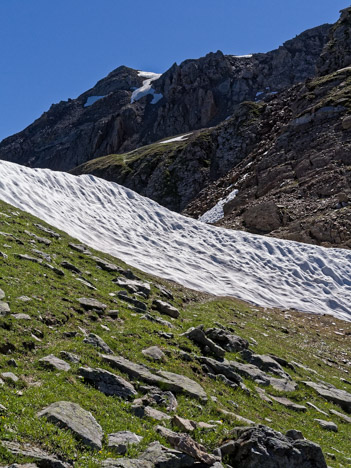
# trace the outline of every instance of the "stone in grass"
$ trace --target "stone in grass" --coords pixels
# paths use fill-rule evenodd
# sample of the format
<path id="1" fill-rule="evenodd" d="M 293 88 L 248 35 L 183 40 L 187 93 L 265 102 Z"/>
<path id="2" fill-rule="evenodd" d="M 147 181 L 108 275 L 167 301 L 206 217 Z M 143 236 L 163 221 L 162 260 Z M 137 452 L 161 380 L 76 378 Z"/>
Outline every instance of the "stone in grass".
<path id="1" fill-rule="evenodd" d="M 101 467 L 104 468 L 155 468 L 156 465 L 150 462 L 145 460 L 135 459 L 120 458 L 118 459 L 107 459 L 101 462 Z M 161 466 L 165 466 L 167 465 L 163 465 Z"/>
<path id="2" fill-rule="evenodd" d="M 107 305 L 102 303 L 99 301 L 93 298 L 87 298 L 83 297 L 78 299 L 79 304 L 85 309 L 88 310 L 98 310 L 103 311 L 107 309 Z"/>
<path id="3" fill-rule="evenodd" d="M 99 368 L 95 369 L 87 367 L 83 368 L 83 367 L 79 369 L 79 374 L 89 383 L 106 395 L 111 396 L 117 396 L 126 399 L 130 398 L 136 395 L 137 393 L 133 385 L 121 377 L 114 374 L 106 370 Z"/>
<path id="4" fill-rule="evenodd" d="M 153 307 L 155 307 L 160 313 L 165 314 L 169 316 L 174 318 L 178 318 L 180 313 L 179 314 L 179 310 L 170 304 L 164 301 L 158 300 L 154 300 L 153 303 Z"/>
<path id="5" fill-rule="evenodd" d="M 321 427 L 326 430 L 328 430 L 334 432 L 338 432 L 338 426 L 334 423 L 330 421 L 327 421 L 319 419 L 314 419 L 319 425 Z"/>
<path id="6" fill-rule="evenodd" d="M 197 425 L 194 421 L 182 418 L 176 415 L 172 417 L 172 424 L 181 430 L 187 432 L 192 432 L 196 429 Z"/>
<path id="7" fill-rule="evenodd" d="M 4 298 L 5 298 L 5 294 L 3 290 L 1 288 L 0 291 L 0 300 Z"/>
<path id="8" fill-rule="evenodd" d="M 19 313 L 17 314 L 11 314 L 11 318 L 12 317 L 17 320 L 31 320 L 31 317 L 27 314 L 23 313 Z"/>
<path id="9" fill-rule="evenodd" d="M 0 404 L 0 413 L 2 413 L 2 414 L 7 412 L 7 408 L 4 406 Z"/>
<path id="10" fill-rule="evenodd" d="M 66 351 L 62 351 L 61 350 L 60 355 L 62 358 L 67 360 L 75 364 L 79 363 L 80 361 L 80 357 L 75 354 Z"/>
<path id="11" fill-rule="evenodd" d="M 110 347 L 97 335 L 96 334 L 90 333 L 87 338 L 86 337 L 83 341 L 84 343 L 89 344 L 100 349 L 107 354 L 114 354 Z"/>
<path id="12" fill-rule="evenodd" d="M 168 467 L 177 468 L 190 467 L 194 466 L 195 460 L 188 455 L 180 451 L 168 448 L 161 445 L 159 441 L 155 441 L 150 444 L 145 451 L 141 454 L 139 458 L 139 462 L 143 462 L 142 461 L 150 463 L 150 466 L 155 467 L 163 468 Z M 144 465 L 140 464 L 135 466 L 138 468 L 140 468 Z"/>
<path id="13" fill-rule="evenodd" d="M 51 354 L 41 359 L 40 358 L 39 362 L 41 366 L 47 368 L 51 370 L 66 371 L 66 372 L 70 370 L 71 368 L 69 364 L 63 360 L 58 358 Z"/>
<path id="14" fill-rule="evenodd" d="M 8 315 L 11 311 L 9 306 L 8 303 L 1 301 L 0 302 L 0 316 L 4 316 Z"/>
<path id="15" fill-rule="evenodd" d="M 156 346 L 152 346 L 148 348 L 143 350 L 142 351 L 143 354 L 150 359 L 156 361 L 160 361 L 164 360 L 166 356 L 162 350 Z"/>
<path id="16" fill-rule="evenodd" d="M 66 401 L 59 401 L 50 405 L 37 413 L 37 417 L 46 417 L 48 421 L 62 428 L 70 429 L 76 437 L 82 441 L 86 445 L 99 450 L 102 448 L 102 443 L 103 433 L 102 429 L 90 412 L 85 410 L 75 403 Z"/>
<path id="17" fill-rule="evenodd" d="M 146 417 L 148 417 L 157 421 L 162 421 L 171 420 L 171 417 L 165 413 L 156 409 L 155 409 L 150 406 L 145 406 L 141 405 L 137 404 L 139 405 L 133 405 L 131 409 L 133 413 L 137 416 L 141 418 Z"/>
<path id="18" fill-rule="evenodd" d="M 269 398 L 279 403 L 289 409 L 300 412 L 306 412 L 306 410 L 307 410 L 305 406 L 297 404 L 287 398 L 283 397 L 277 397 L 270 395 L 269 394 Z"/>
<path id="19" fill-rule="evenodd" d="M 338 405 L 348 413 L 351 413 L 351 394 L 343 390 L 338 389 L 332 386 L 329 386 L 309 381 L 304 381 L 303 383 L 308 386 L 314 389 L 317 393 L 328 401 L 330 401 Z"/>
<path id="20" fill-rule="evenodd" d="M 10 372 L 5 372 L 0 374 L 1 378 L 6 381 L 12 381 L 14 383 L 18 382 L 19 379 L 14 373 Z"/>
<path id="21" fill-rule="evenodd" d="M 108 435 L 108 448 L 115 450 L 118 454 L 124 455 L 127 451 L 129 445 L 135 445 L 140 443 L 143 437 L 139 436 L 132 432 L 128 431 L 120 431 L 116 433 L 112 433 Z"/>
<path id="22" fill-rule="evenodd" d="M 337 416 L 345 422 L 351 424 L 351 417 L 350 417 L 339 412 L 335 410 L 331 409 L 330 408 L 330 413 L 336 416 Z"/>

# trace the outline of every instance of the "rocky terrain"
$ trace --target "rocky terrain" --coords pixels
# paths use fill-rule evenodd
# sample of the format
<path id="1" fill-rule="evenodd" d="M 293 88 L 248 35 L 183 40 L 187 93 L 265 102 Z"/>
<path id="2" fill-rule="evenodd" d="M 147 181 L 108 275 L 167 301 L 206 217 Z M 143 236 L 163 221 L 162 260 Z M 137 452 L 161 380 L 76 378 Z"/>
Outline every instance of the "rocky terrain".
<path id="1" fill-rule="evenodd" d="M 98 467 L 113 468 L 210 467 L 214 468 L 247 467 L 338 467 L 350 464 L 351 385 L 350 324 L 331 317 L 307 315 L 296 311 L 256 308 L 237 300 L 216 298 L 189 290 L 131 268 L 114 258 L 93 250 L 39 220 L 0 201 L 0 441 L 0 464 L 4 467 Z"/>
<path id="2" fill-rule="evenodd" d="M 97 83 L 94 87 L 77 98 L 54 105 L 37 120 L 23 131 L 2 141 L 0 145 L 0 158 L 32 167 L 41 167 L 67 171 L 93 158 L 119 152 L 125 152 L 156 141 L 167 136 L 215 125 L 233 113 L 236 105 L 245 100 L 254 100 L 257 93 L 263 95 L 281 90 L 314 75 L 315 65 L 326 42 L 330 25 L 323 25 L 303 33 L 272 52 L 241 58 L 217 52 L 196 60 L 187 60 L 179 65 L 175 64 L 159 78 L 152 82 L 152 88 L 161 99 L 155 102 L 150 93 L 136 100 L 132 97 L 135 89 L 142 87 L 146 77 L 135 70 L 122 66 Z"/>

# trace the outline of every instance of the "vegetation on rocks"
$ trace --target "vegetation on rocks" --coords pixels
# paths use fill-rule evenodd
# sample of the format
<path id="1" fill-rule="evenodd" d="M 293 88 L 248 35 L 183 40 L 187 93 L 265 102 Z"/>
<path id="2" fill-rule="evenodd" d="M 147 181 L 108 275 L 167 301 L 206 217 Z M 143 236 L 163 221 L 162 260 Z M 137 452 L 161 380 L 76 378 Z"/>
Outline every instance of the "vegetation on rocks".
<path id="1" fill-rule="evenodd" d="M 233 437 L 233 428 L 253 423 L 265 425 L 285 434 L 290 429 L 300 430 L 305 437 L 321 446 L 330 467 L 346 466 L 350 459 L 351 431 L 346 410 L 321 396 L 303 381 L 322 382 L 350 394 L 351 390 L 351 326 L 332 317 L 307 315 L 293 310 L 286 311 L 263 309 L 232 299 L 211 297 L 145 274 L 112 257 L 82 246 L 79 242 L 10 206 L 0 202 L 0 304 L 5 304 L 0 315 L 0 465 L 36 460 L 14 452 L 14 442 L 23 450 L 28 447 L 44 450 L 51 456 L 78 467 L 98 467 L 106 460 L 120 457 L 137 458 L 154 440 L 169 445 L 161 430 L 156 430 L 158 423 L 179 433 L 185 430 L 176 425 L 175 416 L 192 421 L 191 437 L 210 453 Z M 280 391 L 241 374 L 237 379 L 240 385 L 210 369 L 199 356 L 216 359 L 218 346 L 227 363 L 257 363 L 269 354 L 279 361 L 285 374 L 298 385 L 294 391 Z M 87 444 L 78 435 L 79 429 L 56 423 L 46 415 L 59 402 L 69 402 L 90 413 L 94 421 L 92 427 L 101 427 L 101 445 Z M 110 357 L 119 356 L 135 364 L 144 364 L 159 383 L 158 397 L 144 378 L 132 378 L 132 371 L 118 369 L 101 356 L 111 349 Z M 174 387 L 169 395 L 171 373 L 186 377 L 202 387 L 208 401 L 194 398 Z M 234 351 L 218 339 L 218 332 L 208 332 L 209 328 L 222 330 L 222 334 L 240 336 L 249 343 L 249 352 Z M 143 438 L 138 443 L 127 445 L 126 452 L 119 452 L 109 443 L 119 431 L 129 431 Z M 202 346 L 188 338 L 187 329 L 200 326 L 205 332 L 208 340 L 217 340 L 214 347 Z M 158 412 L 146 411 L 142 418 L 138 409 L 142 406 L 159 410 L 170 418 L 157 421 Z M 303 413 L 283 404 L 280 396 L 306 408 Z M 329 432 L 317 419 L 336 423 L 338 432 Z M 111 392 L 121 384 L 125 390 L 122 397 L 103 391 L 107 384 Z M 271 381 L 277 377 L 269 369 L 264 375 Z M 101 380 L 94 384 L 94 374 Z"/>

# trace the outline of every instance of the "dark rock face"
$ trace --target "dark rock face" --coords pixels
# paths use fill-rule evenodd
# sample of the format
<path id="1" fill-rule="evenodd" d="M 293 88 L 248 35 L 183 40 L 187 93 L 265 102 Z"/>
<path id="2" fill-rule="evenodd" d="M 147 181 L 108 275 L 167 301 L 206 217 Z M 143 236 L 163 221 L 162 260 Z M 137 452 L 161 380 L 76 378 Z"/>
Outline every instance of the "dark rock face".
<path id="1" fill-rule="evenodd" d="M 188 60 L 179 65 L 174 65 L 157 80 L 153 82 L 153 88 L 164 97 L 156 104 L 152 104 L 151 96 L 146 96 L 131 104 L 132 89 L 141 87 L 144 79 L 137 71 L 121 66 L 97 83 L 95 87 L 75 99 L 54 105 L 31 125 L 21 132 L 2 141 L 0 145 L 0 158 L 32 167 L 45 167 L 57 170 L 69 170 L 93 158 L 117 152 L 122 153 L 165 137 L 217 124 L 233 112 L 236 105 L 245 100 L 254 100 L 257 93 L 276 92 L 314 75 L 315 64 L 326 42 L 329 25 L 324 25 L 305 32 L 286 43 L 277 50 L 264 54 L 256 54 L 250 58 L 240 58 L 232 56 L 225 56 L 220 52 L 210 54 L 197 60 Z"/>
<path id="2" fill-rule="evenodd" d="M 259 466 L 267 468 L 277 468 L 281 467 L 298 468 L 327 468 L 327 466 L 321 448 L 316 444 L 307 440 L 295 439 L 287 437 L 282 434 L 264 426 L 257 426 L 255 427 L 237 428 L 233 431 L 236 433 L 236 439 L 221 447 L 222 455 L 226 454 L 229 455 L 229 463 L 234 466 L 244 466 L 247 468 L 255 468 Z"/>
<path id="3" fill-rule="evenodd" d="M 341 11 L 341 16 L 339 20 L 330 31 L 328 43 L 326 45 L 317 64 L 319 74 L 323 75 L 331 73 L 335 71 L 351 65 L 351 38 L 350 34 L 351 22 L 351 8 L 349 7 Z"/>

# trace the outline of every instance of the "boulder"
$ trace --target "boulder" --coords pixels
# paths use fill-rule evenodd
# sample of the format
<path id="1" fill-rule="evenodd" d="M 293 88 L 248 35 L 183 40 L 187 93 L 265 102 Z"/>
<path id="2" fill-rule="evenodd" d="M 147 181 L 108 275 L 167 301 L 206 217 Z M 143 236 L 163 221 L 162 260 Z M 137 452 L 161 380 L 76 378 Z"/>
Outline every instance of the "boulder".
<path id="1" fill-rule="evenodd" d="M 143 350 L 142 351 L 143 354 L 150 359 L 156 361 L 160 361 L 164 360 L 166 356 L 162 350 L 156 346 L 152 346 L 148 348 Z"/>
<path id="2" fill-rule="evenodd" d="M 336 424 L 331 421 L 327 421 L 320 419 L 314 419 L 319 425 L 321 427 L 326 430 L 334 432 L 338 432 L 338 427 Z"/>
<path id="3" fill-rule="evenodd" d="M 207 337 L 201 325 L 198 327 L 193 327 L 187 330 L 183 335 L 190 339 L 192 341 L 200 346 L 204 350 L 208 348 L 212 354 L 219 358 L 223 358 L 225 354 L 225 350 L 212 341 L 211 339 Z"/>
<path id="4" fill-rule="evenodd" d="M 79 369 L 79 373 L 84 379 L 84 380 L 93 386 L 106 395 L 111 396 L 117 396 L 126 399 L 133 398 L 137 393 L 133 385 L 121 377 L 114 374 L 106 370 L 99 368 L 95 369 L 87 367 L 82 367 Z"/>
<path id="5" fill-rule="evenodd" d="M 163 446 L 157 441 L 152 443 L 151 443 L 139 458 L 140 463 L 144 462 L 148 462 L 154 468 L 183 468 L 192 467 L 195 462 L 194 458 L 180 451 L 171 449 Z M 142 464 L 138 465 L 135 465 L 135 468 L 142 468 Z"/>
<path id="6" fill-rule="evenodd" d="M 66 401 L 59 401 L 50 405 L 37 413 L 37 417 L 46 417 L 48 421 L 62 428 L 68 429 L 72 431 L 76 437 L 82 441 L 86 445 L 99 450 L 102 448 L 102 443 L 103 433 L 102 429 L 90 412 L 83 409 L 78 404 Z"/>
<path id="7" fill-rule="evenodd" d="M 79 304 L 85 309 L 88 310 L 93 310 L 104 311 L 107 309 L 107 305 L 102 303 L 99 301 L 93 298 L 87 298 L 83 297 L 78 299 Z"/>
<path id="8" fill-rule="evenodd" d="M 112 282 L 116 283 L 119 286 L 123 288 L 127 289 L 128 292 L 133 293 L 142 293 L 148 298 L 150 294 L 151 290 L 150 284 L 139 281 L 120 278 L 118 278 Z"/>
<path id="9" fill-rule="evenodd" d="M 108 448 L 115 450 L 118 454 L 124 455 L 127 451 L 129 445 L 135 445 L 140 443 L 143 437 L 139 436 L 132 432 L 128 431 L 120 431 L 116 433 L 112 433 L 108 435 Z"/>
<path id="10" fill-rule="evenodd" d="M 110 347 L 97 335 L 92 333 L 90 333 L 88 337 L 83 340 L 84 342 L 93 346 L 99 348 L 105 353 L 110 354 L 114 354 Z"/>
<path id="11" fill-rule="evenodd" d="M 248 348 L 249 346 L 248 341 L 223 329 L 219 328 L 210 328 L 205 331 L 206 336 L 213 341 L 229 352 L 238 352 Z"/>
<path id="12" fill-rule="evenodd" d="M 8 315 L 11 311 L 9 306 L 8 303 L 1 301 L 0 302 L 0 316 L 4 316 Z"/>
<path id="13" fill-rule="evenodd" d="M 328 386 L 309 381 L 304 381 L 303 383 L 308 386 L 314 389 L 317 393 L 328 401 L 330 401 L 338 405 L 348 413 L 351 413 L 351 394 L 344 390 L 338 389 L 332 386 Z"/>
<path id="14" fill-rule="evenodd" d="M 58 358 L 51 354 L 39 360 L 39 364 L 43 367 L 53 370 L 65 371 L 69 371 L 71 368 L 69 364 L 63 360 Z"/>
<path id="15" fill-rule="evenodd" d="M 163 314 L 167 315 L 174 318 L 178 318 L 180 313 L 179 314 L 179 310 L 167 302 L 159 300 L 154 300 L 153 303 L 153 307 L 158 311 Z"/>

